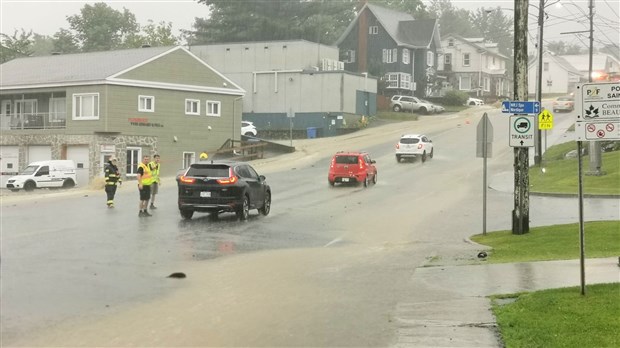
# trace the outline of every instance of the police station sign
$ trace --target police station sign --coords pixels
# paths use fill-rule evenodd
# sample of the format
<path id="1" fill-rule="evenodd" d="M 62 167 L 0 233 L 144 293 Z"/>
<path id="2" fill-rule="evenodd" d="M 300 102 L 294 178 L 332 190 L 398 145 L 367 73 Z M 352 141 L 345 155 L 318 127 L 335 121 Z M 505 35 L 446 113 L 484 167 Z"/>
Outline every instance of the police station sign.
<path id="1" fill-rule="evenodd" d="M 620 82 L 610 82 L 608 83 L 587 83 L 577 86 L 577 93 L 575 98 L 576 110 L 576 120 L 575 129 L 577 140 L 583 141 L 602 140 L 620 140 Z"/>

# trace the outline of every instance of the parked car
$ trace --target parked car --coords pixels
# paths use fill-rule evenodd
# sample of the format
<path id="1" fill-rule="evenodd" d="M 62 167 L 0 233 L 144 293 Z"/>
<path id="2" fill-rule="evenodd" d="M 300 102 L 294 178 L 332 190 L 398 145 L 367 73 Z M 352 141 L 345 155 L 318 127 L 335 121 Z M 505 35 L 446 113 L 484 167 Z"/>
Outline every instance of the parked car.
<path id="1" fill-rule="evenodd" d="M 432 141 L 427 136 L 420 134 L 406 134 L 401 136 L 399 141 L 395 147 L 395 154 L 397 162 L 400 162 L 404 158 L 411 158 L 420 157 L 423 163 L 428 158 L 433 158 L 434 154 L 434 147 Z"/>
<path id="2" fill-rule="evenodd" d="M 480 99 L 470 97 L 466 102 L 466 105 L 473 106 L 477 106 L 484 105 L 484 101 Z"/>
<path id="3" fill-rule="evenodd" d="M 241 126 L 241 134 L 247 136 L 257 136 L 257 130 L 253 123 L 254 122 L 246 121 L 242 121 Z"/>
<path id="4" fill-rule="evenodd" d="M 558 97 L 555 101 L 554 100 L 552 106 L 553 112 L 565 111 L 570 112 L 574 110 L 574 97 L 570 96 L 560 96 L 562 97 Z"/>
<path id="5" fill-rule="evenodd" d="M 208 212 L 217 217 L 217 214 L 224 212 L 234 212 L 240 220 L 246 220 L 249 215 L 249 210 L 256 209 L 263 215 L 269 215 L 271 204 L 271 189 L 263 175 L 259 175 L 252 166 L 244 162 L 222 161 L 204 161 L 191 164 L 187 170 L 177 177 L 178 189 L 178 206 L 181 216 L 186 219 L 191 219 L 195 212 Z"/>
<path id="6" fill-rule="evenodd" d="M 404 111 L 409 112 L 415 111 L 424 114 L 428 114 L 433 112 L 433 108 L 432 103 L 422 101 L 416 97 L 399 95 L 394 95 L 391 99 L 390 107 L 396 112 Z"/>
<path id="7" fill-rule="evenodd" d="M 421 99 L 422 102 L 431 105 L 432 109 L 432 112 L 430 113 L 442 113 L 445 111 L 445 107 L 441 106 L 442 105 L 435 104 L 429 101 Z"/>
<path id="8" fill-rule="evenodd" d="M 14 193 L 22 189 L 26 191 L 32 191 L 37 188 L 71 188 L 75 186 L 77 182 L 77 175 L 75 162 L 71 160 L 50 160 L 46 161 L 31 162 L 20 174 L 11 177 L 7 180 L 6 187 Z"/>
<path id="9" fill-rule="evenodd" d="M 333 186 L 337 183 L 363 183 L 364 187 L 368 187 L 370 182 L 376 185 L 377 179 L 377 169 L 375 165 L 376 161 L 372 160 L 370 156 L 367 152 L 342 152 L 342 151 L 335 154 L 332 158 L 328 174 L 328 181 L 331 186 Z"/>

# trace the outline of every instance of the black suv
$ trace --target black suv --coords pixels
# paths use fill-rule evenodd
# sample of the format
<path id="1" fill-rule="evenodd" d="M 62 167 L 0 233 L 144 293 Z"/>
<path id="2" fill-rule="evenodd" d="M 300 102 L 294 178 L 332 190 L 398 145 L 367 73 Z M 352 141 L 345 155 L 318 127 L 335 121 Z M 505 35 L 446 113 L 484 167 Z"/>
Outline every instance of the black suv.
<path id="1" fill-rule="evenodd" d="M 226 161 L 204 161 L 191 164 L 186 171 L 177 177 L 178 189 L 178 205 L 182 218 L 191 219 L 195 211 L 202 212 L 208 212 L 216 216 L 221 212 L 235 212 L 239 220 L 247 220 L 250 209 L 257 209 L 262 215 L 269 215 L 271 203 L 271 190 L 263 175 L 259 175 L 249 163 Z"/>

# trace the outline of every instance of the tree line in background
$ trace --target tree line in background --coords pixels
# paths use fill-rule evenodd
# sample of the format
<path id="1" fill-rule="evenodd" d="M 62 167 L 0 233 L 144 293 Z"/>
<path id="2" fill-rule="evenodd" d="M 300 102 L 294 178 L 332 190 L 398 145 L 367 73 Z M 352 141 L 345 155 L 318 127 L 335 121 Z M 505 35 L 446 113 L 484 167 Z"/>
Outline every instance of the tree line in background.
<path id="1" fill-rule="evenodd" d="M 284 1 L 262 0 L 196 0 L 209 8 L 210 18 L 195 18 L 192 30 L 182 30 L 182 35 L 174 36 L 171 22 L 149 23 L 143 26 L 137 23 L 135 15 L 128 10 L 118 11 L 104 3 L 86 4 L 78 14 L 67 17 L 69 27 L 60 29 L 51 37 L 24 30 L 15 30 L 13 34 L 0 33 L 1 47 L 1 62 L 24 56 L 48 55 L 54 52 L 67 53 L 102 51 L 140 47 L 144 45 L 156 46 L 191 45 L 230 42 L 242 42 L 301 39 L 331 45 L 336 41 L 363 6 L 364 1 L 352 0 L 329 1 L 313 0 L 294 0 Z M 464 37 L 481 37 L 498 44 L 500 53 L 511 57 L 513 44 L 513 18 L 503 13 L 499 7 L 490 10 L 482 7 L 474 11 L 455 8 L 450 0 L 432 0 L 427 7 L 419 0 L 369 0 L 370 3 L 411 14 L 415 19 L 439 18 L 441 36 L 452 32 Z M 547 48 L 557 54 L 573 54 L 582 53 L 580 47 L 559 41 L 548 43 Z"/>

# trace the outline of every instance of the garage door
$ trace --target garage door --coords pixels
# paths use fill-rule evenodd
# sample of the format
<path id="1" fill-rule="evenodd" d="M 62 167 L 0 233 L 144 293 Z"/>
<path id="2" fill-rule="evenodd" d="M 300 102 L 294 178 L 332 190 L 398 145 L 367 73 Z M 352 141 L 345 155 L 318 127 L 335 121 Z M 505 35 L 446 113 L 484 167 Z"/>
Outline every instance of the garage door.
<path id="1" fill-rule="evenodd" d="M 6 186 L 6 181 L 9 177 L 17 174 L 20 170 L 19 165 L 19 148 L 16 146 L 0 146 L 0 187 L 5 188 Z"/>
<path id="2" fill-rule="evenodd" d="M 67 159 L 75 161 L 77 172 L 77 186 L 87 186 L 89 183 L 90 170 L 89 151 L 89 147 L 86 145 L 71 145 L 67 147 Z"/>
<path id="3" fill-rule="evenodd" d="M 35 145 L 31 146 L 28 146 L 28 152 L 27 163 L 39 161 L 46 161 L 52 159 L 51 154 L 51 146 L 44 146 Z"/>

